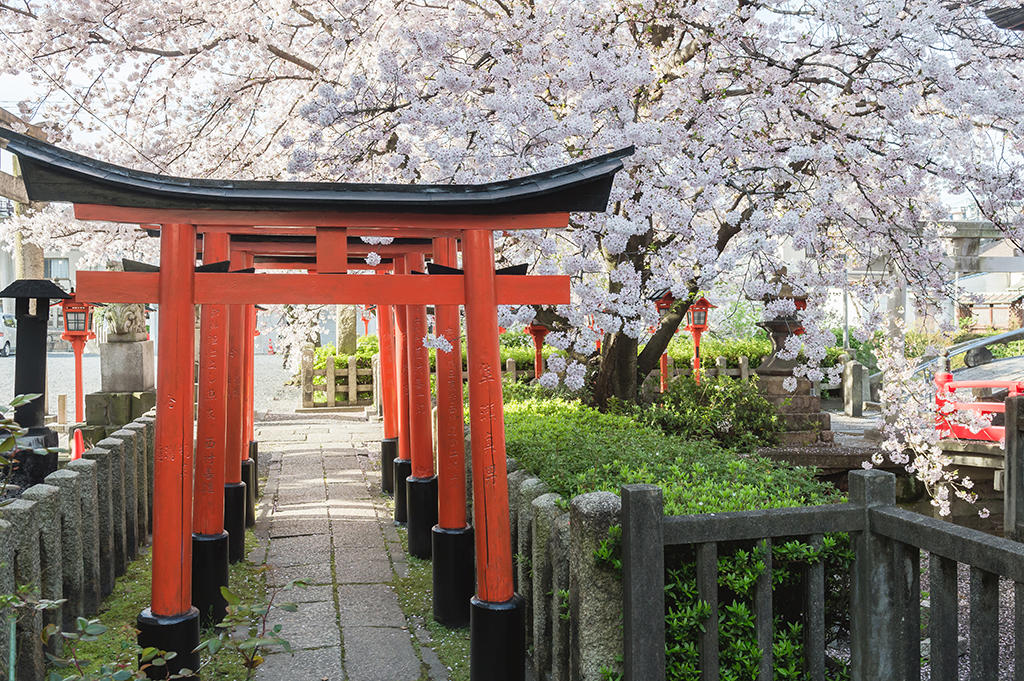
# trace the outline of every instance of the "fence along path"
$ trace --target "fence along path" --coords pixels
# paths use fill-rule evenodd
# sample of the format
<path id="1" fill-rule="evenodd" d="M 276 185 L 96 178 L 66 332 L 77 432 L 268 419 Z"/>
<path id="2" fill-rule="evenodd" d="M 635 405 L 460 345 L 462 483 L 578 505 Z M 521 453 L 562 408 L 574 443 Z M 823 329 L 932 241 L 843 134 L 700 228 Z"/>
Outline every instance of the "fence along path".
<path id="1" fill-rule="evenodd" d="M 957 563 L 970 566 L 969 662 L 971 680 L 988 681 L 998 678 L 999 576 L 1015 581 L 1015 632 L 1024 628 L 1024 545 L 895 507 L 895 477 L 890 473 L 871 470 L 850 473 L 848 504 L 684 516 L 663 516 L 661 488 L 650 485 L 627 485 L 622 488 L 625 680 L 630 681 L 661 681 L 665 680 L 664 551 L 666 546 L 693 545 L 696 549 L 698 593 L 716 615 L 708 618 L 700 638 L 702 681 L 718 680 L 718 544 L 735 541 L 763 542 L 769 549 L 776 538 L 806 537 L 819 544 L 824 533 L 853 532 L 854 563 L 851 569 L 851 671 L 853 681 L 885 679 L 921 679 L 920 551 L 929 553 L 931 615 L 928 632 L 931 638 L 930 678 L 935 681 L 958 679 Z M 825 672 L 824 569 L 820 563 L 811 567 L 806 584 L 809 619 L 804 625 L 808 678 L 823 681 Z M 771 553 L 756 588 L 755 609 L 757 640 L 763 652 L 757 681 L 772 679 L 772 623 Z M 1024 636 L 1015 640 L 1013 679 L 1024 680 Z"/>

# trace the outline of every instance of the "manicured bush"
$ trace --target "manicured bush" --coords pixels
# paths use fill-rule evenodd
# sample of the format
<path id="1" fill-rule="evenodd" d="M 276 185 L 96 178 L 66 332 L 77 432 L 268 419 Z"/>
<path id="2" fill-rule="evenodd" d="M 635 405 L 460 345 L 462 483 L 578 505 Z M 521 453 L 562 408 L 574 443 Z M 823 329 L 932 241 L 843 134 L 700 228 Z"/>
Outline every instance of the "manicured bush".
<path id="1" fill-rule="evenodd" d="M 717 338 L 711 335 L 703 335 L 701 345 L 702 366 L 712 368 L 718 356 L 725 357 L 730 368 L 739 368 L 739 357 L 747 357 L 752 370 L 771 353 L 771 342 L 764 332 L 748 338 Z M 681 332 L 670 341 L 667 352 L 677 365 L 691 366 L 693 358 L 693 340 L 689 334 Z"/>
<path id="2" fill-rule="evenodd" d="M 666 515 L 679 515 L 833 503 L 842 499 L 833 487 L 814 478 L 812 470 L 780 464 L 757 456 L 742 455 L 708 441 L 688 441 L 621 413 L 602 413 L 577 401 L 536 397 L 540 389 L 523 386 L 506 391 L 505 419 L 507 453 L 566 499 L 590 491 L 604 490 L 617 493 L 624 483 L 654 483 L 662 487 Z M 801 622 L 808 607 L 801 595 L 806 567 L 824 560 L 826 579 L 826 624 L 829 632 L 846 630 L 850 553 L 846 535 L 826 536 L 821 549 L 799 541 L 777 541 L 773 546 L 773 581 L 776 607 L 773 646 L 775 679 L 805 679 Z M 732 543 L 719 545 L 719 610 L 721 679 L 755 679 L 760 657 L 754 625 L 754 589 L 764 565 L 764 552 L 757 545 Z M 695 681 L 700 678 L 699 635 L 711 611 L 698 597 L 692 547 L 679 547 L 666 550 L 666 648 L 667 678 L 672 681 Z M 617 548 L 621 532 L 612 533 L 596 556 L 611 569 L 621 569 Z M 830 679 L 847 678 L 841 662 L 829 661 Z"/>
<path id="3" fill-rule="evenodd" d="M 671 382 L 667 391 L 661 395 L 654 404 L 648 406 L 626 405 L 619 402 L 612 407 L 626 413 L 636 420 L 654 426 L 667 433 L 680 436 L 688 440 L 711 440 L 728 447 L 753 447 L 774 442 L 776 434 L 781 428 L 779 417 L 774 407 L 758 392 L 756 379 L 742 380 L 721 376 L 703 377 L 699 384 L 691 376 L 680 376 Z"/>

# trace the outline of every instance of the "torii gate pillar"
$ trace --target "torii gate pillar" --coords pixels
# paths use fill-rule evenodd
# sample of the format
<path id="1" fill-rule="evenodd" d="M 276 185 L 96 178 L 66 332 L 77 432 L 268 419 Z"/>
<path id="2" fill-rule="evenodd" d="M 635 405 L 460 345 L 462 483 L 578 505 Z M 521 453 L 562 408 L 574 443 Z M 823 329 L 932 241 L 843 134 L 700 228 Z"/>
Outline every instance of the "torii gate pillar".
<path id="1" fill-rule="evenodd" d="M 393 311 L 393 305 L 378 304 L 377 308 L 381 387 L 380 392 L 383 405 L 383 417 L 384 437 L 381 442 L 381 488 L 384 493 L 394 493 L 394 461 L 398 456 L 398 437 L 397 410 L 398 404 L 395 379 L 395 353 Z"/>
<path id="2" fill-rule="evenodd" d="M 199 613 L 191 601 L 191 567 L 194 380 L 194 307 L 195 227 L 188 224 L 164 224 L 161 229 L 161 270 L 159 278 L 159 339 L 160 352 L 154 462 L 154 500 L 151 607 L 142 611 L 137 620 L 139 645 L 177 653 L 167 664 L 167 672 L 175 673 L 184 668 L 195 670 L 199 665 L 199 654 L 190 652 L 199 644 Z"/>
<path id="3" fill-rule="evenodd" d="M 398 456 L 393 462 L 394 498 L 394 520 L 396 524 L 405 524 L 407 520 L 407 504 L 405 480 L 412 474 L 411 450 L 409 370 L 408 355 L 406 347 L 409 342 L 406 309 L 405 305 L 394 306 L 395 318 L 394 340 L 395 348 L 395 381 L 397 397 L 397 408 Z M 405 257 L 394 257 L 394 274 L 407 274 Z"/>
<path id="4" fill-rule="evenodd" d="M 469 384 L 469 394 L 477 580 L 477 594 L 471 601 L 470 625 L 471 637 L 471 681 L 522 681 L 525 673 L 525 643 L 523 598 L 514 592 L 504 426 L 495 283 L 493 233 L 485 230 L 465 230 L 463 241 L 463 255 Z"/>

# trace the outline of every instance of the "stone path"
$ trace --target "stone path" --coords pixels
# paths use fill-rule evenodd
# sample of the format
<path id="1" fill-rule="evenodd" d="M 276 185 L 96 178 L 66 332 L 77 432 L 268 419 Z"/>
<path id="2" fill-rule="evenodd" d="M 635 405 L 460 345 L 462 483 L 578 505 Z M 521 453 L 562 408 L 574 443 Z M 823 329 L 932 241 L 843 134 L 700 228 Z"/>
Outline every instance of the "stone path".
<path id="1" fill-rule="evenodd" d="M 390 681 L 447 680 L 447 673 L 432 651 L 421 643 L 416 646 L 391 585 L 395 575 L 407 575 L 405 554 L 387 508 L 379 493 L 379 472 L 372 470 L 382 434 L 380 425 L 344 420 L 344 416 L 318 417 L 267 414 L 257 428 L 262 462 L 269 458 L 268 476 L 256 527 L 262 543 L 249 560 L 268 563 L 270 591 L 298 578 L 310 586 L 280 593 L 276 598 L 300 603 L 297 613 L 277 612 L 270 623 L 283 625 L 282 634 L 295 649 L 295 654 L 279 653 L 269 655 L 256 676 L 260 681 Z"/>

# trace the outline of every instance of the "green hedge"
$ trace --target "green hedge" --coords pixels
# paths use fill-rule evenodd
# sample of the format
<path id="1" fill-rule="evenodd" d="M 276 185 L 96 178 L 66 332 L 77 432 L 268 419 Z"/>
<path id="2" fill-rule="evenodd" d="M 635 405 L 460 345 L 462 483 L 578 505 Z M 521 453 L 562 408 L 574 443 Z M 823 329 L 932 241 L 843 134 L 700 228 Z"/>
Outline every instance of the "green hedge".
<path id="1" fill-rule="evenodd" d="M 571 399 L 537 397 L 542 391 L 526 387 L 506 391 L 505 419 L 507 453 L 566 499 L 585 492 L 604 490 L 618 494 L 621 484 L 654 482 L 663 488 L 666 515 L 691 514 L 832 503 L 842 499 L 834 488 L 815 479 L 811 470 L 783 465 L 754 455 L 741 455 L 710 442 L 683 440 L 621 414 L 602 413 Z M 830 630 L 846 628 L 850 553 L 846 535 L 827 536 L 822 550 L 797 540 L 776 542 L 772 550 L 776 611 L 773 646 L 775 679 L 804 679 L 802 582 L 808 565 L 823 562 L 826 567 L 826 623 Z M 756 544 L 720 544 L 719 573 L 719 608 L 721 679 L 754 679 L 760 657 L 753 618 L 754 586 L 764 565 L 764 552 Z M 700 677 L 698 636 L 709 613 L 708 604 L 698 599 L 693 554 L 688 548 L 666 550 L 666 648 L 667 678 L 671 681 L 697 681 Z M 621 569 L 618 554 L 619 529 L 595 555 L 611 569 Z M 842 661 L 829 659 L 829 679 L 849 678 Z M 606 679 L 616 678 L 614 672 L 606 669 Z"/>

